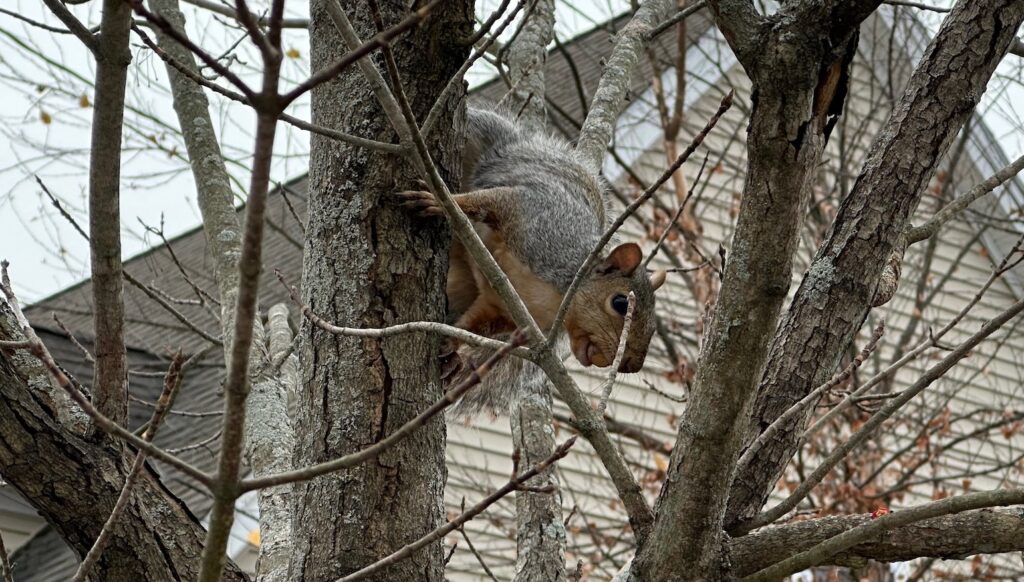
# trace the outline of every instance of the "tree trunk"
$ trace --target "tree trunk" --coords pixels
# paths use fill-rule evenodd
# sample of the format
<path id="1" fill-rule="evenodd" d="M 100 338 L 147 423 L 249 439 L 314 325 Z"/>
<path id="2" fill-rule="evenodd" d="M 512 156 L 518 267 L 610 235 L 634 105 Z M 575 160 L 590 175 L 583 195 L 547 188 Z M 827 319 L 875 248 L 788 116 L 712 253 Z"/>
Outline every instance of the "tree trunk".
<path id="1" fill-rule="evenodd" d="M 364 150 L 314 134 L 311 144 L 309 216 L 304 264 L 303 296 L 315 312 L 343 326 L 376 327 L 417 320 L 443 321 L 448 232 L 442 223 L 416 221 L 390 201 L 391 192 L 413 186 L 412 168 L 399 157 Z M 359 569 L 427 533 L 443 522 L 443 489 L 446 476 L 444 419 L 439 416 L 406 440 L 362 466 L 296 486 L 291 579 L 330 580 Z M 442 396 L 437 359 L 439 338 L 423 334 L 411 334 L 379 341 L 335 337 L 304 321 L 301 333 L 302 391 L 297 410 L 295 466 L 325 461 L 363 448 L 384 437 Z M 440 3 L 422 26 L 394 43 L 397 62 L 415 115 L 422 120 L 468 52 L 456 42 L 472 33 L 473 2 Z M 392 143 L 396 137 L 363 78 L 353 68 L 334 82 L 319 86 L 312 94 L 313 123 Z M 463 91 L 458 90 L 448 100 L 429 146 L 454 191 L 460 168 Z M 311 51 L 314 70 L 321 70 L 346 52 L 326 8 L 326 0 L 311 2 Z M 442 581 L 442 549 L 439 541 L 371 579 Z M 365 40 L 376 32 L 365 3 L 345 3 L 358 35 Z M 381 2 L 384 26 L 391 26 L 409 12 L 405 2 Z"/>
<path id="2" fill-rule="evenodd" d="M 791 268 L 809 192 L 826 139 L 830 118 L 842 105 L 849 56 L 856 46 L 856 23 L 831 27 L 832 14 L 813 6 L 785 11 L 771 26 L 749 13 L 754 22 L 727 19 L 715 8 L 717 20 L 753 81 L 753 106 L 748 133 L 748 167 L 742 202 L 718 302 L 702 348 L 692 395 L 682 419 L 667 474 L 655 511 L 655 524 L 649 539 L 637 556 L 633 571 L 641 580 L 719 580 L 726 575 L 722 524 L 736 457 L 742 444 L 750 407 L 766 361 L 769 337 L 774 333 L 791 278 Z"/>
<path id="3" fill-rule="evenodd" d="M 124 455 L 124 448 L 110 438 L 97 439 L 73 433 L 58 422 L 55 410 L 45 405 L 39 390 L 48 388 L 51 381 L 43 364 L 25 351 L 4 352 L 0 360 L 0 462 L 4 480 L 16 488 L 80 557 L 86 554 L 112 511 L 131 465 L 133 454 Z M 128 580 L 171 581 L 196 579 L 205 530 L 183 504 L 161 485 L 155 472 L 145 470 L 132 489 L 131 500 L 120 518 L 107 547 L 92 572 L 92 578 L 99 580 Z M 0 339 L 21 339 L 13 313 L 5 303 L 0 300 Z M 222 579 L 239 581 L 248 579 L 230 562 Z"/>
<path id="4" fill-rule="evenodd" d="M 956 134 L 973 111 L 993 71 L 1012 42 L 1024 16 L 1024 2 L 1017 0 L 975 0 L 959 2 L 929 47 L 887 125 L 875 141 L 863 171 L 839 211 L 828 239 L 821 245 L 778 331 L 753 415 L 753 439 L 786 410 L 831 376 L 868 312 L 877 283 L 928 182 Z M 748 466 L 739 468 L 732 489 L 726 523 L 734 526 L 758 514 L 798 446 L 798 438 L 808 417 L 799 414 L 759 451 Z"/>

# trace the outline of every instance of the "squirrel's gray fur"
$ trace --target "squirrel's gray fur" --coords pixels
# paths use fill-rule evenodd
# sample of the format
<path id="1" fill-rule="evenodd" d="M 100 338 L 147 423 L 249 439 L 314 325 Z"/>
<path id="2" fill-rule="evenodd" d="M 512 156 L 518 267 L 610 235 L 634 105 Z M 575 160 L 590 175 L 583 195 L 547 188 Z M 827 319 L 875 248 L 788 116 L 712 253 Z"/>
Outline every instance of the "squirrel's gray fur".
<path id="1" fill-rule="evenodd" d="M 531 267 L 536 274 L 564 293 L 606 228 L 606 198 L 600 177 L 590 173 L 572 146 L 566 141 L 519 123 L 505 114 L 469 108 L 467 118 L 467 137 L 463 159 L 463 189 L 469 191 L 497 187 L 516 187 L 518 209 L 530 214 L 521 222 L 524 232 L 502 232 L 509 247 Z"/>
<path id="2" fill-rule="evenodd" d="M 463 164 L 463 189 L 467 191 L 496 187 L 514 187 L 519 197 L 514 210 L 528 212 L 530 218 L 518 222 L 524 227 L 522 232 L 503 232 L 506 244 L 532 268 L 536 274 L 564 293 L 606 228 L 607 203 L 601 178 L 589 172 L 577 153 L 567 141 L 515 121 L 509 114 L 469 108 Z M 464 418 L 485 409 L 494 413 L 506 412 L 520 395 L 545 390 L 546 376 L 538 366 L 520 358 L 508 357 L 496 366 L 452 408 L 451 415 Z M 492 351 L 464 345 L 460 350 L 465 367 L 449 380 L 453 386 L 466 379 L 475 366 L 484 361 Z M 556 347 L 560 356 L 569 355 L 567 343 L 563 334 Z"/>

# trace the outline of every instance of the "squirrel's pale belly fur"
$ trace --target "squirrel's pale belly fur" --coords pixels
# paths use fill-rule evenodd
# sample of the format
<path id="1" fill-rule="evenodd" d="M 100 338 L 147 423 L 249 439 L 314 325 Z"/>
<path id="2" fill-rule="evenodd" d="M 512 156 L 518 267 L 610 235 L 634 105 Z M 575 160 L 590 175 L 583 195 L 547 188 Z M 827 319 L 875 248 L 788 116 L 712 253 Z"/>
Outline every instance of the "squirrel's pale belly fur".
<path id="1" fill-rule="evenodd" d="M 452 259 L 449 266 L 448 283 L 449 295 L 464 293 L 469 284 L 474 287 L 476 294 L 459 319 L 459 326 L 466 329 L 483 330 L 490 334 L 511 332 L 516 328 L 507 312 L 503 301 L 487 282 L 475 262 L 465 257 L 465 250 L 457 241 L 453 241 Z M 478 234 L 523 301 L 532 317 L 543 330 L 548 330 L 561 303 L 563 295 L 555 286 L 538 276 L 506 243 L 501 235 L 485 225 L 477 225 Z"/>

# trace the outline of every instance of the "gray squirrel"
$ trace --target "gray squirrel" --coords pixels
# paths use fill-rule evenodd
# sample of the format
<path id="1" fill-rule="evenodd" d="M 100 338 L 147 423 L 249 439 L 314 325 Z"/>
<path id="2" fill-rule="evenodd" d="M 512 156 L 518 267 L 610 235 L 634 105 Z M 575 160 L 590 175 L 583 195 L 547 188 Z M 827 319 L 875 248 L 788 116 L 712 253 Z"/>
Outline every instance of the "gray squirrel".
<path id="1" fill-rule="evenodd" d="M 549 331 L 565 292 L 608 225 L 605 193 L 600 177 L 590 172 L 569 143 L 521 123 L 506 115 L 470 107 L 468 111 L 462 183 L 466 191 L 454 197 L 542 330 Z M 644 255 L 636 243 L 622 243 L 609 252 L 581 284 L 570 305 L 563 323 L 573 355 L 584 366 L 608 367 L 613 363 L 627 310 L 629 292 L 634 292 L 636 304 L 620 372 L 632 373 L 641 370 L 655 326 L 655 291 L 665 282 L 666 272 L 649 273 L 640 267 Z M 506 337 L 516 328 L 501 302 L 464 248 L 456 239 L 451 245 L 447 283 L 449 322 L 460 328 L 489 337 Z M 513 357 L 495 369 L 460 402 L 458 413 L 468 414 L 484 408 L 504 412 L 516 395 L 514 387 L 524 362 Z M 407 191 L 398 194 L 403 206 L 425 217 L 445 216 L 431 192 Z M 453 386 L 489 355 L 490 351 L 449 341 L 448 351 L 457 350 L 458 359 L 466 363 L 447 380 Z"/>

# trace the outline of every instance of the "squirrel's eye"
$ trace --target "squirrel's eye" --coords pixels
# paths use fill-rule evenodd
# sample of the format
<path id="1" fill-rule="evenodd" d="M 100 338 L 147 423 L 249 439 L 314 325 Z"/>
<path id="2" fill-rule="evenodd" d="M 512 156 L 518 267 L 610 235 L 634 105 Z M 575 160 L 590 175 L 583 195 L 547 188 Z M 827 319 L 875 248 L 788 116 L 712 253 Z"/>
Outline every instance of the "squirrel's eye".
<path id="1" fill-rule="evenodd" d="M 614 310 L 621 315 L 625 316 L 627 312 L 628 308 L 628 298 L 624 295 L 619 294 L 612 297 L 611 301 L 611 305 Z"/>

